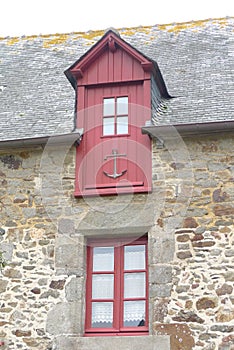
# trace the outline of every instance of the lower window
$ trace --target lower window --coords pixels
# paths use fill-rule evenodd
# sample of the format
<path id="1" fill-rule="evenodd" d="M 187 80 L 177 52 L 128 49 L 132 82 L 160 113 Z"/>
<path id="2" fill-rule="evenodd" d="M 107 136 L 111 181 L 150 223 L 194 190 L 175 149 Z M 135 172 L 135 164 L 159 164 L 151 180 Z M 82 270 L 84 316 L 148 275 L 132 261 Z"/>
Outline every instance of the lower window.
<path id="1" fill-rule="evenodd" d="M 148 282 L 147 259 L 147 238 L 146 236 L 137 239 L 109 240 L 100 240 L 88 242 L 87 255 L 87 275 L 86 298 L 86 335 L 140 335 L 148 332 Z"/>

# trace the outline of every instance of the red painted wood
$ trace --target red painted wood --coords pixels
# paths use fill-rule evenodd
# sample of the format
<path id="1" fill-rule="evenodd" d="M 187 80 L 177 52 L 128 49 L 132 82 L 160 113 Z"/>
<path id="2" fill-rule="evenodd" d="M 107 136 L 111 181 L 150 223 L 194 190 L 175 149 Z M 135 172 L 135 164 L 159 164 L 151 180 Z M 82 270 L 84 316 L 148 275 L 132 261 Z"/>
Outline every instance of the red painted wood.
<path id="1" fill-rule="evenodd" d="M 148 330 L 144 332 L 144 331 L 139 332 L 129 331 L 119 333 L 117 332 L 110 332 L 92 333 L 90 332 L 89 334 L 88 332 L 84 334 L 85 337 L 89 337 L 108 336 L 144 336 L 148 334 Z"/>
<path id="2" fill-rule="evenodd" d="M 98 194 L 89 190 L 95 183 L 99 194 L 111 194 L 111 191 L 106 188 L 108 183 L 112 187 L 121 187 L 122 182 L 129 182 L 129 192 L 148 192 L 151 188 L 151 161 L 150 140 L 147 135 L 142 135 L 141 128 L 150 117 L 150 109 L 144 109 L 136 103 L 144 103 L 144 93 L 142 84 L 133 85 L 128 85 L 108 86 L 100 88 L 90 88 L 86 89 L 86 98 L 85 105 L 88 106 L 82 114 L 83 120 L 83 125 L 78 127 L 83 127 L 85 131 L 81 144 L 77 149 L 77 162 L 78 166 L 77 170 L 76 195 L 91 195 Z M 129 113 L 128 117 L 129 123 L 129 131 L 127 135 L 109 136 L 103 137 L 102 122 L 102 109 L 103 97 L 110 97 L 129 96 Z M 104 171 L 111 174 L 113 171 L 113 160 L 109 159 L 105 162 L 105 157 L 111 154 L 113 149 L 117 149 L 119 154 L 126 154 L 126 157 L 118 158 L 117 163 L 118 170 L 128 170 L 125 174 L 119 178 L 115 179 L 109 178 L 104 175 Z M 140 186 L 135 187 L 135 183 L 143 183 L 142 189 Z M 125 190 L 120 192 L 127 193 L 125 185 Z M 113 194 L 117 193 L 114 189 Z"/>
<path id="3" fill-rule="evenodd" d="M 69 70 L 75 78 L 77 83 L 77 127 L 85 130 L 76 155 L 76 173 L 75 196 L 108 195 L 122 193 L 142 193 L 151 191 L 151 175 L 152 171 L 151 160 L 151 142 L 148 136 L 141 133 L 141 127 L 145 125 L 146 121 L 151 119 L 151 76 L 152 62 L 133 48 L 112 32 L 105 36 L 79 61 Z M 128 134 L 124 135 L 103 136 L 103 98 L 127 96 L 129 100 L 129 110 L 128 119 L 129 127 Z M 113 159 L 104 160 L 106 156 L 111 154 L 115 148 L 119 154 L 126 154 L 126 157 L 117 158 L 117 167 L 118 171 L 126 170 L 125 174 L 115 179 L 106 176 L 104 172 L 112 175 L 114 164 Z"/>
<path id="4" fill-rule="evenodd" d="M 87 329 L 90 327 L 91 321 L 91 313 L 90 302 L 92 295 L 92 278 L 87 278 L 86 281 L 86 314 L 85 325 L 85 329 Z M 91 277 L 92 271 L 93 254 L 93 250 L 88 247 L 87 252 L 87 275 Z"/>
<path id="5" fill-rule="evenodd" d="M 99 57 L 98 62 L 93 62 L 89 67 L 89 69 L 83 72 L 83 76 L 79 80 L 79 85 L 83 85 L 102 84 L 111 82 L 115 81 L 120 82 L 130 81 L 130 82 L 144 79 L 144 72 L 140 63 L 135 59 L 131 57 L 125 52 L 119 48 L 114 53 L 110 51 L 106 51 Z"/>
<path id="6" fill-rule="evenodd" d="M 90 66 L 96 62 L 99 61 L 103 54 L 115 54 L 115 60 L 120 60 L 119 55 L 121 55 L 121 52 L 127 54 L 129 58 L 138 63 L 138 65 L 142 68 L 137 72 L 142 74 L 142 71 L 149 71 L 153 69 L 152 62 L 147 59 L 147 58 L 124 41 L 117 35 L 110 31 L 87 53 L 81 60 L 78 60 L 69 70 L 72 75 L 79 80 L 79 85 L 87 84 L 92 82 L 87 80 L 87 73 L 90 69 Z M 94 84 L 104 82 L 102 81 L 93 81 Z M 124 66 L 123 72 L 125 70 L 125 64 L 124 60 L 121 61 Z M 78 71 L 82 72 L 82 76 L 76 73 Z M 102 69 L 104 66 L 105 70 L 107 67 L 102 65 Z M 123 81 L 127 79 L 122 78 Z"/>
<path id="7" fill-rule="evenodd" d="M 95 240 L 88 242 L 87 253 L 87 269 L 86 292 L 86 310 L 85 333 L 86 336 L 102 335 L 142 335 L 148 333 L 148 260 L 147 237 L 144 236 L 138 239 L 134 239 L 126 238 L 121 241 L 116 239 L 110 240 Z M 98 272 L 93 272 L 93 248 L 96 246 L 114 246 L 114 299 L 108 299 L 108 301 L 113 301 L 114 305 L 113 320 L 113 328 L 92 328 L 91 323 L 92 301 L 92 278 L 93 274 L 97 274 Z M 139 327 L 124 327 L 123 322 L 123 304 L 124 300 L 145 300 L 146 302 L 145 326 Z M 144 298 L 124 298 L 124 272 L 146 272 L 146 289 Z M 124 246 L 128 245 L 145 245 L 145 269 L 124 270 Z M 95 301 L 105 301 L 105 299 L 95 299 Z M 110 271 L 102 271 L 99 273 L 110 273 Z"/>

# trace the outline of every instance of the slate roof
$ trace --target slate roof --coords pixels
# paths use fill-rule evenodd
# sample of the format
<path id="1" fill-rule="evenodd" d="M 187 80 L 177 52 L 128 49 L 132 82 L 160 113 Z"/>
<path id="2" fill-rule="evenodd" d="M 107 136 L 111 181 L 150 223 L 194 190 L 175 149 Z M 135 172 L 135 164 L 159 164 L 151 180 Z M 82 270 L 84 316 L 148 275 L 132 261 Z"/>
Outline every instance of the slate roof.
<path id="1" fill-rule="evenodd" d="M 122 38 L 144 54 L 157 62 L 169 92 L 173 99 L 163 101 L 164 107 L 160 109 L 154 117 L 154 122 L 159 125 L 170 124 L 182 124 L 203 123 L 234 120 L 234 18 L 212 19 L 201 21 L 150 26 L 151 27 L 123 28 L 118 30 Z M 93 31 L 95 32 L 47 35 L 13 38 L 0 38 L 0 141 L 36 137 L 41 137 L 64 133 L 70 133 L 74 128 L 74 113 L 75 93 L 63 72 L 70 66 L 104 35 L 104 31 Z"/>

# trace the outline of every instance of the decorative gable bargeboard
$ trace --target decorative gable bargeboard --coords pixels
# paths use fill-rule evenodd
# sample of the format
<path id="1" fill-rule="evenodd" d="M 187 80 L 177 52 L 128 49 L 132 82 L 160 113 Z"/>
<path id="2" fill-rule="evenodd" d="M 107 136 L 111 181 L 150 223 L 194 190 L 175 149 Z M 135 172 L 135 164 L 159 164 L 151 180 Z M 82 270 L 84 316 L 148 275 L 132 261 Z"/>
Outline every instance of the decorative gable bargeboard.
<path id="1" fill-rule="evenodd" d="M 152 188 L 152 170 L 151 141 L 148 136 L 142 134 L 141 129 L 151 118 L 151 109 L 162 96 L 169 97 L 161 75 L 156 63 L 145 56 L 123 40 L 110 29 L 92 48 L 68 69 L 65 73 L 76 92 L 76 128 L 84 130 L 82 141 L 77 148 L 76 163 L 76 173 L 75 196 L 100 195 L 127 193 L 151 192 Z"/>

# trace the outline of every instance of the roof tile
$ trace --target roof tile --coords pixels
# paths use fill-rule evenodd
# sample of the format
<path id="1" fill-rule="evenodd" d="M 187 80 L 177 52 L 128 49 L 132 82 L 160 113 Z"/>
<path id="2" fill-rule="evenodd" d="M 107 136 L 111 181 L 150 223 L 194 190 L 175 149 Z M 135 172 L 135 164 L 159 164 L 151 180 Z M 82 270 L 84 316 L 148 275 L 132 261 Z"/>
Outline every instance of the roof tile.
<path id="1" fill-rule="evenodd" d="M 218 19 L 131 28 L 122 28 L 118 30 L 122 38 L 144 54 L 157 62 L 161 71 L 170 95 L 175 97 L 167 102 L 165 110 L 159 110 L 154 117 L 157 124 L 170 124 L 233 120 L 234 102 L 234 79 L 233 75 L 234 37 L 234 17 Z M 105 31 L 92 31 L 85 33 L 78 33 L 31 36 L 15 38 L 0 38 L 0 101 L 1 105 L 0 114 L 0 140 L 46 136 L 58 133 L 72 131 L 74 126 L 74 104 L 75 96 L 74 91 L 63 73 L 68 67 L 88 50 L 95 42 L 101 38 Z"/>

